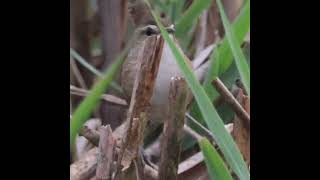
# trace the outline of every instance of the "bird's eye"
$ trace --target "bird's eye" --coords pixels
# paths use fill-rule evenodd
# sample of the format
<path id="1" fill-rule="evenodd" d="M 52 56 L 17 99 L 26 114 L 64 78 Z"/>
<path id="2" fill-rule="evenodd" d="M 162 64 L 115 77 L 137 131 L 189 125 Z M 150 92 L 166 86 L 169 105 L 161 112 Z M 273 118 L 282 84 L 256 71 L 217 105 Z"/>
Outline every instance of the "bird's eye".
<path id="1" fill-rule="evenodd" d="M 151 36 L 154 32 L 154 30 L 153 29 L 148 27 L 145 32 L 145 33 L 147 36 Z"/>
<path id="2" fill-rule="evenodd" d="M 166 17 L 165 13 L 162 12 L 160 15 L 161 18 L 165 18 Z"/>

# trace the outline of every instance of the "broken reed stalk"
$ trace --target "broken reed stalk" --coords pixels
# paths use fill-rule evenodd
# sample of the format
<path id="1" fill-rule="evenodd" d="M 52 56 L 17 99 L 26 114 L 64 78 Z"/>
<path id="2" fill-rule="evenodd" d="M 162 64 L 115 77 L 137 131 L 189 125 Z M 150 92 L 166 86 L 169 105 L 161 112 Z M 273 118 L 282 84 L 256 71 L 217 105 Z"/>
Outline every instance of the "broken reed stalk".
<path id="1" fill-rule="evenodd" d="M 165 120 L 161 143 L 161 151 L 160 160 L 159 173 L 158 180 L 176 180 L 178 176 L 178 169 L 180 153 L 182 139 L 182 135 L 184 123 L 184 119 L 187 106 L 188 92 L 188 87 L 186 83 L 183 78 L 172 78 L 170 84 L 169 103 L 169 107 L 168 105 L 169 111 L 168 116 Z"/>
<path id="2" fill-rule="evenodd" d="M 241 120 L 241 118 L 236 115 L 234 118 L 233 123 L 234 121 L 234 126 L 233 130 L 232 135 L 234 139 L 248 166 L 250 165 L 250 129 L 247 129 L 246 126 L 245 121 Z M 244 95 L 244 93 L 241 88 L 237 96 L 237 100 L 242 106 L 246 111 L 246 112 L 250 113 L 250 102 L 248 96 Z"/>
<path id="3" fill-rule="evenodd" d="M 159 67 L 164 41 L 162 37 L 157 35 L 158 36 L 150 36 L 145 39 L 141 46 L 141 49 L 138 53 L 137 51 L 140 64 L 140 68 L 138 69 L 134 85 L 127 118 L 128 123 L 127 133 L 123 140 L 123 142 L 119 153 L 115 175 L 116 180 L 119 176 L 121 165 L 125 169 L 129 168 L 132 162 L 137 156 L 139 147 L 142 145 L 144 136 L 144 130 L 146 125 L 148 108 L 150 104 L 150 101 L 152 94 Z"/>
<path id="4" fill-rule="evenodd" d="M 113 136 L 112 131 L 110 125 L 106 125 L 108 126 L 102 126 L 100 129 L 100 135 L 99 148 L 97 162 L 96 176 L 97 180 L 109 180 L 111 179 L 112 171 L 112 166 L 113 164 L 116 144 L 116 140 Z"/>
<path id="5" fill-rule="evenodd" d="M 250 116 L 244 109 L 241 105 L 236 99 L 233 95 L 227 88 L 219 78 L 216 78 L 212 83 L 213 85 L 220 94 L 220 95 L 224 97 L 226 102 L 228 103 L 237 115 L 238 117 L 244 121 L 244 126 L 245 124 L 246 128 L 250 129 Z"/>

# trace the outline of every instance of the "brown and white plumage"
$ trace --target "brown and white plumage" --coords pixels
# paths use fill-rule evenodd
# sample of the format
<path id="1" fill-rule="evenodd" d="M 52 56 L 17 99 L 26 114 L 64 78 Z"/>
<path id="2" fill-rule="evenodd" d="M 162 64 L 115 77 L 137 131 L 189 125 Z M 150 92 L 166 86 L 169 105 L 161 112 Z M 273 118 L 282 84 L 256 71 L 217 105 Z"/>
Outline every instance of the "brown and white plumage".
<path id="1" fill-rule="evenodd" d="M 180 70 L 172 52 L 168 44 L 164 42 L 163 50 L 161 58 L 157 77 L 156 79 L 150 104 L 149 129 L 155 129 L 159 124 L 165 120 L 168 110 L 170 81 L 172 77 L 183 77 L 183 76 Z M 137 52 L 141 50 L 140 48 L 142 48 L 141 44 L 147 36 L 141 35 L 133 46 L 128 55 L 125 61 L 122 66 L 121 75 L 121 84 L 128 101 L 130 101 L 134 83 L 136 77 L 139 64 L 138 60 L 139 60 Z M 186 58 L 186 61 L 191 68 L 192 66 L 191 61 Z M 177 42 L 172 34 L 169 36 L 177 43 Z"/>

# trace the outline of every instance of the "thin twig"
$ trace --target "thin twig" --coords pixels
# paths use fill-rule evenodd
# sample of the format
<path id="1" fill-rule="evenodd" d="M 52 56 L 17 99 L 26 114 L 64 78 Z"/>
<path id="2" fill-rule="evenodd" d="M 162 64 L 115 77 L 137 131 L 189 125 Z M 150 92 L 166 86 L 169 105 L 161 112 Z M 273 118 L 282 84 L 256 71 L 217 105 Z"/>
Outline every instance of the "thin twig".
<path id="1" fill-rule="evenodd" d="M 195 54 L 197 57 L 199 53 L 203 50 L 207 39 L 206 34 L 207 36 L 207 22 L 208 14 L 208 10 L 204 10 L 200 17 L 199 22 L 199 28 L 198 26 L 200 33 L 199 31 L 198 37 L 196 43 L 196 50 Z"/>
<path id="2" fill-rule="evenodd" d="M 198 141 L 199 141 L 204 137 L 202 136 L 190 128 L 189 126 L 185 125 L 184 124 L 184 128 L 183 126 L 185 132 L 190 135 Z"/>
<path id="3" fill-rule="evenodd" d="M 102 76 L 102 73 L 100 72 L 94 67 L 90 64 L 82 57 L 72 48 L 70 48 L 70 55 L 74 58 L 82 65 L 90 71 L 97 76 Z"/>
<path id="4" fill-rule="evenodd" d="M 76 79 L 79 83 L 79 85 L 83 88 L 87 89 L 87 86 L 77 66 L 77 65 L 72 57 L 70 57 L 70 63 L 74 76 L 75 74 Z"/>
<path id="5" fill-rule="evenodd" d="M 185 113 L 186 117 L 188 118 L 195 124 L 207 133 L 207 135 L 213 139 L 214 139 L 214 135 L 212 134 L 210 130 L 209 130 L 201 124 L 194 118 L 188 113 Z"/>
<path id="6" fill-rule="evenodd" d="M 196 69 L 200 67 L 200 65 L 204 63 L 205 61 L 209 56 L 211 52 L 216 46 L 215 44 L 212 44 L 208 46 L 199 53 L 196 58 L 195 57 L 193 61 L 192 59 L 193 68 Z"/>
<path id="7" fill-rule="evenodd" d="M 103 74 L 98 70 L 90 64 L 74 50 L 75 49 L 70 48 L 70 55 L 75 58 L 78 62 L 91 72 L 95 75 L 99 77 L 101 77 Z M 116 90 L 121 93 L 122 91 L 121 87 L 119 85 L 112 81 L 110 85 L 110 86 Z M 85 89 L 87 89 L 86 87 Z"/>
<path id="8" fill-rule="evenodd" d="M 216 78 L 212 83 L 220 94 L 225 98 L 226 102 L 230 104 L 230 105 L 234 111 L 238 116 L 238 117 L 244 121 L 247 128 L 250 129 L 250 116 L 243 108 L 240 104 L 219 78 Z"/>
<path id="9" fill-rule="evenodd" d="M 104 94 L 101 96 L 101 100 L 102 99 L 109 102 L 120 105 L 126 106 L 128 105 L 126 101 L 126 100 L 120 98 L 113 95 L 108 94 Z M 87 90 L 76 87 L 72 85 L 70 85 L 70 94 L 81 96 L 87 96 L 87 95 L 89 92 Z"/>

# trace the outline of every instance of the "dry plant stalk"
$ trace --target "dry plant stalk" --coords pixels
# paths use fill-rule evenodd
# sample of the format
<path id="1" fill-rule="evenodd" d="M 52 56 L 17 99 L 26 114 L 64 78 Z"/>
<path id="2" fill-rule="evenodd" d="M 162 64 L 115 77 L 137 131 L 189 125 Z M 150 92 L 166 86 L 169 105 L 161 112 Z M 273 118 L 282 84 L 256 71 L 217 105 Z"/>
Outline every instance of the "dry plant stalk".
<path id="1" fill-rule="evenodd" d="M 152 94 L 159 67 L 164 41 L 161 36 L 150 36 L 145 39 L 141 45 L 142 46 L 138 54 L 137 58 L 139 58 L 140 66 L 135 81 L 131 98 L 128 114 L 127 120 L 128 124 L 127 133 L 123 143 L 121 147 L 117 165 L 116 176 L 118 175 L 121 166 L 125 169 L 129 168 L 132 162 L 137 156 L 139 147 L 142 145 L 144 136 L 144 131 L 147 121 L 147 116 L 148 108 L 150 105 L 150 101 Z"/>
<path id="2" fill-rule="evenodd" d="M 234 122 L 234 125 L 232 134 L 237 145 L 238 145 L 239 149 L 243 156 L 243 157 L 249 167 L 250 161 L 250 129 L 247 128 L 245 124 L 245 121 L 241 120 L 241 118 L 236 115 L 233 122 Z M 250 113 L 250 102 L 248 96 L 244 95 L 244 94 L 241 88 L 237 96 L 237 99 L 239 102 L 243 107 L 247 113 Z"/>
<path id="3" fill-rule="evenodd" d="M 75 61 L 71 56 L 70 59 L 70 70 L 71 68 L 70 74 L 71 72 L 70 77 L 70 81 L 72 84 L 76 84 L 75 83 L 74 79 L 78 82 L 81 87 L 87 89 L 86 83 L 85 83 L 83 78 Z"/>
<path id="4" fill-rule="evenodd" d="M 215 78 L 212 83 L 213 85 L 219 93 L 230 106 L 240 119 L 241 120 L 243 121 L 243 125 L 248 129 L 250 129 L 250 116 L 248 112 L 246 112 L 246 111 L 236 99 L 233 95 L 227 88 L 219 78 Z"/>
<path id="5" fill-rule="evenodd" d="M 108 67 L 115 59 L 116 55 L 120 52 L 123 45 L 123 41 L 125 40 L 125 35 L 127 27 L 127 4 L 126 0 L 98 0 L 98 13 L 100 18 L 100 22 L 102 39 L 102 49 L 104 58 L 104 63 L 103 68 Z"/>
<path id="6" fill-rule="evenodd" d="M 116 96 L 109 94 L 103 94 L 102 96 L 101 94 L 101 99 L 103 99 L 104 100 L 118 105 L 127 106 L 127 104 L 126 100 L 120 98 Z M 72 94 L 80 96 L 87 96 L 88 92 L 89 94 L 88 90 L 87 90 L 73 86 L 74 85 L 70 85 L 70 94 Z"/>
<path id="7" fill-rule="evenodd" d="M 127 30 L 127 0 L 97 0 L 98 10 L 98 14 L 100 18 L 101 37 L 102 43 L 102 57 L 103 61 L 102 68 L 104 70 L 112 64 L 116 60 L 116 55 L 120 53 L 125 44 L 125 38 Z M 120 106 L 104 101 L 102 101 L 99 106 L 99 110 L 103 124 L 110 124 L 111 127 L 114 128 L 120 125 L 122 121 L 123 117 L 122 115 L 125 109 L 124 107 Z M 120 96 L 121 94 L 108 87 L 106 93 L 115 95 Z M 119 70 L 115 75 L 114 79 L 117 81 L 119 77 Z"/>
<path id="8" fill-rule="evenodd" d="M 216 3 L 216 0 L 212 1 L 211 5 L 209 9 L 204 10 L 200 17 L 194 33 L 193 43 L 192 46 L 192 50 L 194 50 L 194 56 L 198 56 L 204 48 L 211 44 L 215 44 L 219 41 L 222 36 L 223 27 L 219 13 Z"/>
<path id="9" fill-rule="evenodd" d="M 162 136 L 161 145 L 161 151 L 159 171 L 159 175 L 158 180 L 176 180 L 178 175 L 178 168 L 180 153 L 181 144 L 182 138 L 181 136 L 183 131 L 185 112 L 186 112 L 188 95 L 188 87 L 186 83 L 183 78 L 176 78 L 172 78 L 170 83 L 169 104 L 168 106 L 169 110 L 168 116 L 164 123 L 164 128 Z"/>
<path id="10" fill-rule="evenodd" d="M 112 167 L 114 160 L 115 149 L 116 145 L 116 141 L 113 136 L 111 128 L 108 124 L 107 126 L 102 126 L 100 129 L 100 133 L 99 150 L 97 162 L 96 176 L 98 180 L 107 180 L 111 179 L 112 171 Z"/>

